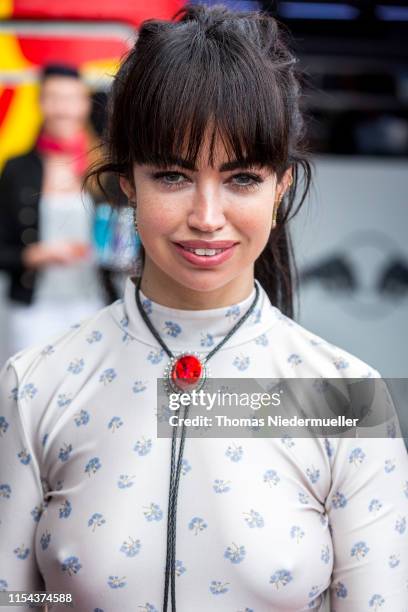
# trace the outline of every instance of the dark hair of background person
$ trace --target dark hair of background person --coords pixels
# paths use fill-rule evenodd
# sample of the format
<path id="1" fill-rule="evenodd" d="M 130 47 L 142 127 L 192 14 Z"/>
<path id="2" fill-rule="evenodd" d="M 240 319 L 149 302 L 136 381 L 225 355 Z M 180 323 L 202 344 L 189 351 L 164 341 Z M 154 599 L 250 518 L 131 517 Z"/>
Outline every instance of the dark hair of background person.
<path id="1" fill-rule="evenodd" d="M 208 163 L 212 164 L 215 138 L 218 134 L 226 148 L 229 159 L 261 164 L 271 168 L 280 180 L 288 167 L 292 166 L 293 182 L 283 199 L 278 211 L 276 228 L 271 232 L 267 244 L 255 263 L 255 276 L 264 288 L 271 302 L 289 317 L 293 317 L 293 296 L 298 280 L 287 223 L 298 211 L 305 199 L 311 183 L 312 167 L 307 146 L 305 117 L 299 109 L 302 77 L 296 66 L 297 60 L 289 48 L 290 35 L 283 24 L 262 12 L 234 12 L 221 5 L 211 7 L 187 4 L 175 14 L 173 21 L 149 20 L 142 23 L 136 43 L 122 63 L 115 77 L 110 94 L 105 159 L 91 167 L 85 180 L 95 179 L 109 198 L 104 177 L 123 175 L 133 181 L 133 163 L 170 164 L 172 157 L 183 157 L 194 166 L 207 128 L 211 128 L 212 135 Z M 303 188 L 296 210 L 294 204 L 299 190 L 301 168 Z M 140 255 L 143 267 L 145 254 L 142 246 Z"/>
<path id="2" fill-rule="evenodd" d="M 75 67 L 68 64 L 56 63 L 50 63 L 43 66 L 40 72 L 39 79 L 40 83 L 42 83 L 48 78 L 54 76 L 61 76 L 75 78 L 79 80 L 82 79 L 79 70 Z"/>

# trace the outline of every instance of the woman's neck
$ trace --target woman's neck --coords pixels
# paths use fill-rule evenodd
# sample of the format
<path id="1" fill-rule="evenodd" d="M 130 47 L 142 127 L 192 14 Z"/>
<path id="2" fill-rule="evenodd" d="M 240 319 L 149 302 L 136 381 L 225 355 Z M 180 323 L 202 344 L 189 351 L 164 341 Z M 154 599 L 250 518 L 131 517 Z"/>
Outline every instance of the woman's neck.
<path id="1" fill-rule="evenodd" d="M 141 290 L 146 297 L 157 303 L 171 308 L 191 310 L 205 310 L 225 307 L 245 300 L 252 293 L 254 286 L 253 266 L 249 269 L 244 271 L 237 277 L 222 286 L 211 289 L 193 289 L 180 283 L 159 270 L 152 264 L 146 261 L 143 269 L 141 285 Z"/>

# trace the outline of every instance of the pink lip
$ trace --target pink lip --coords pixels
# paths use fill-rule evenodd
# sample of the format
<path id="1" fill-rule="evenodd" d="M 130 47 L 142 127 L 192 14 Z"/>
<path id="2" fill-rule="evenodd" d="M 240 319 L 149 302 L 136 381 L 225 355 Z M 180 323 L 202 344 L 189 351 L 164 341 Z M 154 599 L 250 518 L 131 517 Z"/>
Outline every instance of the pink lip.
<path id="1" fill-rule="evenodd" d="M 178 253 L 187 261 L 201 268 L 209 268 L 218 265 L 231 258 L 235 250 L 236 243 L 230 242 L 230 246 L 227 248 L 223 247 L 193 246 L 187 248 L 226 248 L 223 252 L 213 256 L 203 256 L 197 255 L 192 252 L 186 250 L 177 243 L 173 243 Z"/>

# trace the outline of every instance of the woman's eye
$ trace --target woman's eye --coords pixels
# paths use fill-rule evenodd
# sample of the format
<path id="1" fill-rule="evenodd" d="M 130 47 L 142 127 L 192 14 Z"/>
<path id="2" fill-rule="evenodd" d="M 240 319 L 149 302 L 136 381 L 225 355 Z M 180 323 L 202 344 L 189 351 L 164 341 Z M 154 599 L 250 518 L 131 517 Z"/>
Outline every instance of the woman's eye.
<path id="1" fill-rule="evenodd" d="M 261 176 L 244 173 L 240 173 L 231 177 L 231 181 L 234 186 L 245 189 L 249 189 L 256 188 L 262 181 Z"/>
<path id="2" fill-rule="evenodd" d="M 178 186 L 184 183 L 187 178 L 182 174 L 178 172 L 158 172 L 153 174 L 153 179 L 157 180 L 167 186 Z"/>

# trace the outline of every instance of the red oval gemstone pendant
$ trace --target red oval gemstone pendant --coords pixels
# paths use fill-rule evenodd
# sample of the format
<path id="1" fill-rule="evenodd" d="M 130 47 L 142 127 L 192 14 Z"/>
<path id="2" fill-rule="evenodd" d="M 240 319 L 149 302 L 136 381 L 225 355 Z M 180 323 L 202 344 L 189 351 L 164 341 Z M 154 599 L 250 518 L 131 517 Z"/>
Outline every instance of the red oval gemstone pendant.
<path id="1" fill-rule="evenodd" d="M 193 389 L 198 391 L 203 385 L 209 373 L 208 367 L 202 360 L 199 354 L 192 352 L 186 352 L 172 358 L 166 368 L 164 374 L 166 387 L 168 392 L 191 392 Z"/>
<path id="2" fill-rule="evenodd" d="M 183 355 L 182 357 L 178 358 L 172 368 L 171 373 L 172 380 L 179 388 L 188 390 L 194 387 L 202 375 L 203 367 L 199 359 L 193 355 Z"/>

